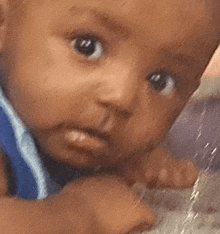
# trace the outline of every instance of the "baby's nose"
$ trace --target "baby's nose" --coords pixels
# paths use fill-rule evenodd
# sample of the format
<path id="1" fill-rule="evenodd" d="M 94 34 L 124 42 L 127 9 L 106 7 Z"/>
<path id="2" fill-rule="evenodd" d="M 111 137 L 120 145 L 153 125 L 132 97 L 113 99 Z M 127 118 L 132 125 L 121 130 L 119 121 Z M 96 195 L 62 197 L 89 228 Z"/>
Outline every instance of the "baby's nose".
<path id="1" fill-rule="evenodd" d="M 104 105 L 118 110 L 118 111 L 130 113 L 134 110 L 137 98 L 138 90 L 139 84 L 138 86 L 138 81 L 137 76 L 134 71 L 136 70 L 122 64 L 116 64 L 107 71 L 101 79 L 102 81 L 99 86 L 97 90 L 97 98 L 98 102 Z"/>

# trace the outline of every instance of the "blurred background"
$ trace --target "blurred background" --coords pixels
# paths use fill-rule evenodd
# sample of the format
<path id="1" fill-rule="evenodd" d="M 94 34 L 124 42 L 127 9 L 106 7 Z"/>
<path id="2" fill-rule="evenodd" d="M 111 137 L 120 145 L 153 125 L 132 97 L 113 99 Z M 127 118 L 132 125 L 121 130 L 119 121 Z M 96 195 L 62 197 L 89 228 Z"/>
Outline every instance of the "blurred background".
<path id="1" fill-rule="evenodd" d="M 219 69 L 220 65 L 220 46 L 216 51 L 214 56 L 207 69 L 204 75 L 204 78 L 212 79 L 213 78 L 220 77 L 220 67 Z"/>
<path id="2" fill-rule="evenodd" d="M 172 128 L 168 136 L 167 143 L 169 149 L 173 152 L 174 156 L 193 159 L 200 168 L 207 169 L 214 172 L 220 172 L 220 47 L 219 47 L 213 57 L 208 67 L 203 76 L 199 89 L 195 92 L 190 101 Z"/>
<path id="3" fill-rule="evenodd" d="M 166 142 L 169 149 L 173 152 L 173 156 L 179 158 L 181 157 L 194 160 L 198 167 L 202 169 L 200 176 L 192 190 L 177 191 L 167 190 L 158 191 L 147 190 L 145 194 L 146 202 L 154 208 L 158 216 L 158 222 L 156 228 L 148 233 L 151 234 L 212 234 L 219 234 L 220 232 L 220 166 L 220 46 L 216 52 L 206 71 L 203 76 L 199 89 L 195 92 L 190 101 L 171 129 Z"/>

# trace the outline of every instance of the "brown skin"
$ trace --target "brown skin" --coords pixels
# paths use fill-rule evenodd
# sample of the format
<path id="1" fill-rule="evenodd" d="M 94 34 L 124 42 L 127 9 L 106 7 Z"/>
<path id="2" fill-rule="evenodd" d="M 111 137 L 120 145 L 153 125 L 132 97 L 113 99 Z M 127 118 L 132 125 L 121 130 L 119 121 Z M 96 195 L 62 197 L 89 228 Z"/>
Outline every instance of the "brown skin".
<path id="1" fill-rule="evenodd" d="M 219 15 L 220 6 L 219 1 L 179 0 L 159 0 L 155 1 L 137 0 L 120 1 L 116 0 L 95 1 L 59 0 L 37 0 L 15 1 L 0 0 L 3 13 L 0 30 L 0 45 L 7 81 L 2 81 L 6 95 L 22 120 L 38 140 L 41 148 L 57 160 L 67 162 L 75 167 L 92 168 L 100 165 L 115 167 L 117 176 L 100 176 L 88 178 L 74 184 L 69 184 L 63 192 L 44 201 L 28 202 L 6 196 L 7 190 L 4 163 L 0 161 L 0 186 L 2 196 L 0 200 L 0 233 L 90 233 L 123 234 L 150 228 L 155 223 L 155 217 L 151 210 L 142 203 L 137 196 L 130 191 L 126 183 L 132 184 L 137 181 L 144 182 L 147 186 L 183 188 L 192 186 L 197 176 L 197 171 L 193 165 L 187 162 L 175 162 L 159 145 L 191 95 L 199 85 L 199 80 L 220 40 Z M 77 51 L 73 41 L 84 35 L 92 36 L 101 43 L 103 51 L 96 59 L 87 57 Z M 152 75 L 162 71 L 168 73 L 171 81 L 175 83 L 174 88 L 164 94 L 164 89 L 157 91 L 149 80 Z M 81 129 L 84 137 L 82 141 L 73 141 L 73 134 L 78 133 L 76 129 Z M 84 132 L 89 128 L 98 131 L 101 136 L 97 138 Z"/>
<path id="2" fill-rule="evenodd" d="M 0 196 L 6 196 L 8 191 L 6 172 L 5 167 L 5 163 L 3 159 L 4 158 L 0 158 Z"/>

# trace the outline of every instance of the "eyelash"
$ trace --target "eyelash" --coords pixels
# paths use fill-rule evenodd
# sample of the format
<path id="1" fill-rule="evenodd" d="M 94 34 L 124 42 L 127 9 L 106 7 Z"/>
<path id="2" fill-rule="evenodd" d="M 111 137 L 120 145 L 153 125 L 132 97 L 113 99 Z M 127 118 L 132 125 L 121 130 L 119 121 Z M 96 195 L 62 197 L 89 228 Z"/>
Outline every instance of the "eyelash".
<path id="1" fill-rule="evenodd" d="M 171 74 L 164 71 L 157 71 L 159 72 L 155 72 L 148 76 L 146 80 L 150 83 L 153 89 L 163 95 L 166 96 L 173 92 L 173 91 L 177 89 L 177 84 L 176 77 L 172 75 Z"/>
<path id="2" fill-rule="evenodd" d="M 87 34 L 80 34 L 76 36 L 71 41 L 71 46 L 72 46 L 75 53 L 82 55 L 86 59 L 95 61 L 99 60 L 104 56 L 106 52 L 105 43 L 101 40 L 95 36 Z M 78 47 L 82 46 L 81 47 L 81 48 Z M 90 48 L 88 47 L 91 46 Z"/>
<path id="3" fill-rule="evenodd" d="M 81 33 L 76 36 L 72 39 L 71 40 L 71 46 L 75 48 L 72 49 L 78 54 L 79 54 L 89 61 L 98 61 L 105 55 L 106 51 L 105 45 L 104 44 L 102 39 L 101 41 L 98 37 L 88 34 L 84 33 L 86 34 Z M 150 83 L 155 90 L 163 95 L 168 95 L 176 89 L 178 88 L 177 86 L 176 77 L 167 72 L 163 71 L 153 72 L 150 76 L 148 76 L 146 80 Z M 79 47 L 80 43 L 80 39 L 81 41 L 81 46 L 85 45 L 88 46 L 92 44 L 90 43 L 96 43 L 96 50 L 98 45 L 98 52 L 97 50 L 94 56 L 94 52 L 92 47 L 92 51 L 90 55 L 86 55 L 86 51 L 88 52 L 86 48 L 83 48 L 81 52 L 79 48 L 76 48 L 77 44 Z M 162 86 L 161 84 L 157 84 L 159 77 L 159 76 L 163 78 L 162 79 L 167 77 L 167 79 L 162 81 L 163 82 Z M 153 80 L 153 78 L 157 79 L 158 80 Z M 168 85 L 168 88 L 165 86 Z"/>

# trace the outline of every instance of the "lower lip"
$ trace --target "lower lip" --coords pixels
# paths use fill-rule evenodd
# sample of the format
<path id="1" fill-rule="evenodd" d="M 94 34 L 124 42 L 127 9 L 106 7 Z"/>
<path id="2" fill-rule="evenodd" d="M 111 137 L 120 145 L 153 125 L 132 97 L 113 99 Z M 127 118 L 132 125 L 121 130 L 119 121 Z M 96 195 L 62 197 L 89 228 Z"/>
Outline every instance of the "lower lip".
<path id="1" fill-rule="evenodd" d="M 65 133 L 65 139 L 68 145 L 71 147 L 75 148 L 75 147 L 90 151 L 103 152 L 104 152 L 107 146 L 107 145 L 106 141 L 98 137 L 93 136 L 85 132 L 77 130 L 70 130 Z"/>

